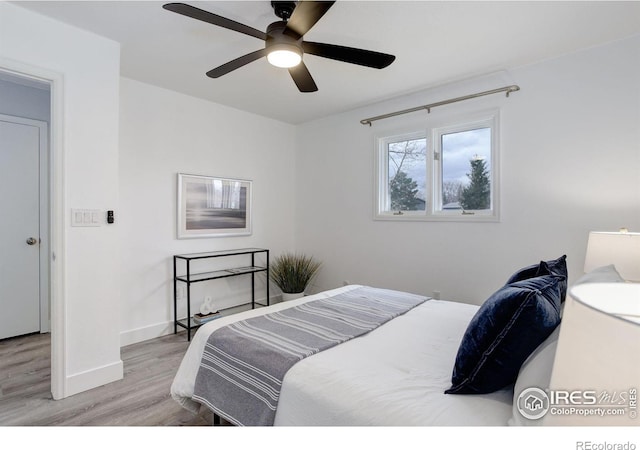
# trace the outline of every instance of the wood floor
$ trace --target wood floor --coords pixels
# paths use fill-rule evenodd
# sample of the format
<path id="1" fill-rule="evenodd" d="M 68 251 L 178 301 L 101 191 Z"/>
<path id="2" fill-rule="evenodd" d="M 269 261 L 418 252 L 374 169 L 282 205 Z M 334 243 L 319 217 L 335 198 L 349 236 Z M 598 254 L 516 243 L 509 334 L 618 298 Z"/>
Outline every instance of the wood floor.
<path id="1" fill-rule="evenodd" d="M 50 389 L 50 334 L 37 334 L 0 341 L 0 426 L 156 426 L 211 425 L 211 414 L 195 415 L 183 409 L 170 397 L 170 386 L 188 345 L 185 334 L 178 333 L 121 348 L 121 355 L 124 365 L 124 379 L 101 387 L 60 400 L 52 400 Z"/>

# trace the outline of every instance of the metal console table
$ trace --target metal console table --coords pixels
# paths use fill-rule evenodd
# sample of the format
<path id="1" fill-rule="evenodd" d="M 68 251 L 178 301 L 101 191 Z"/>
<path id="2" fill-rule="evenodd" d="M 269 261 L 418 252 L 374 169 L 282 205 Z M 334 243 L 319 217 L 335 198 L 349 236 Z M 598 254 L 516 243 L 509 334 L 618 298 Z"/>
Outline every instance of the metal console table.
<path id="1" fill-rule="evenodd" d="M 173 255 L 174 286 L 174 334 L 178 332 L 178 327 L 186 328 L 188 340 L 191 340 L 191 331 L 201 325 L 194 322 L 191 312 L 191 284 L 199 282 L 243 275 L 251 275 L 252 294 L 251 302 L 237 305 L 219 310 L 221 313 L 246 309 L 250 306 L 252 310 L 257 306 L 269 306 L 269 250 L 260 248 L 245 248 L 231 250 Z M 233 267 L 205 272 L 193 273 L 191 264 L 195 261 L 199 261 L 207 259 L 226 257 L 250 254 L 251 260 L 250 266 Z M 255 301 L 255 275 L 262 272 L 266 273 L 266 305 Z M 177 310 L 178 298 L 178 282 L 186 283 L 187 318 L 179 319 Z M 257 254 L 263 254 L 266 265 L 262 266 L 256 266 L 256 258 Z M 179 263 L 184 266 L 184 273 L 179 276 L 178 271 Z"/>

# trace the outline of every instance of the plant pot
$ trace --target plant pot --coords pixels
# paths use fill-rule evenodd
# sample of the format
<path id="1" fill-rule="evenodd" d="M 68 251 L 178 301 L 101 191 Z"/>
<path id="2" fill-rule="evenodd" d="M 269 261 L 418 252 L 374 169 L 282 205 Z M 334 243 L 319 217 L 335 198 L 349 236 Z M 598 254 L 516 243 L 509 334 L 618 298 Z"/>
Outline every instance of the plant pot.
<path id="1" fill-rule="evenodd" d="M 282 299 L 283 301 L 287 301 L 296 299 L 304 297 L 304 292 L 296 293 L 287 293 L 283 292 L 282 295 Z"/>

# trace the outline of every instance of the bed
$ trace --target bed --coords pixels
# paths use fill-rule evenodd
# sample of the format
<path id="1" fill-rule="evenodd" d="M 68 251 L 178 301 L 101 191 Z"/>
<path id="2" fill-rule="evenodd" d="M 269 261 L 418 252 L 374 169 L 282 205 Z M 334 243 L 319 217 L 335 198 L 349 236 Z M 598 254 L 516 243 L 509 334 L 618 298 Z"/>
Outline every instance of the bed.
<path id="1" fill-rule="evenodd" d="M 293 365 L 284 375 L 273 426 L 499 426 L 523 423 L 522 417 L 514 417 L 514 380 L 491 392 L 469 389 L 452 393 L 452 369 L 459 369 L 462 348 L 472 324 L 491 303 L 490 299 L 482 306 L 426 298 L 424 302 L 366 334 L 305 358 Z M 204 407 L 200 401 L 194 401 L 194 389 L 205 347 L 214 332 L 233 323 L 362 289 L 361 285 L 350 285 L 295 300 L 218 319 L 203 326 L 196 333 L 175 376 L 171 389 L 171 396 L 185 408 L 197 413 Z M 549 273 L 545 280 L 552 279 L 555 302 L 550 308 L 546 299 L 544 315 L 557 315 L 552 324 L 547 324 L 517 362 L 514 378 L 525 369 L 530 360 L 539 360 L 538 353 L 546 349 L 545 361 L 552 361 L 560 314 L 560 304 L 566 293 L 566 265 L 563 257 L 550 263 L 562 263 L 564 275 L 553 274 L 549 264 L 543 268 Z M 509 296 L 513 296 L 513 286 L 539 279 L 540 266 L 519 269 L 507 282 Z M 527 287 L 527 292 L 540 292 L 539 286 Z M 509 349 L 510 355 L 521 350 Z M 494 380 L 493 374 L 489 373 L 487 379 Z M 504 291 L 500 288 L 492 298 Z M 541 315 L 538 305 L 535 314 Z M 527 336 L 536 332 L 526 331 Z"/>
<path id="2" fill-rule="evenodd" d="M 511 416 L 513 394 L 510 388 L 482 396 L 453 396 L 442 393 L 449 387 L 454 359 L 463 333 L 478 307 L 466 304 L 435 300 L 429 300 L 368 334 L 304 359 L 292 367 L 284 377 L 274 425 L 446 425 L 455 424 L 478 425 L 505 425 Z M 202 406 L 192 400 L 196 376 L 207 339 L 215 330 L 232 322 L 287 308 L 361 287 L 352 285 L 257 310 L 253 310 L 207 323 L 198 330 L 179 368 L 171 389 L 172 396 L 187 409 L 197 412 Z M 408 343 L 398 348 L 393 343 L 399 341 Z"/>

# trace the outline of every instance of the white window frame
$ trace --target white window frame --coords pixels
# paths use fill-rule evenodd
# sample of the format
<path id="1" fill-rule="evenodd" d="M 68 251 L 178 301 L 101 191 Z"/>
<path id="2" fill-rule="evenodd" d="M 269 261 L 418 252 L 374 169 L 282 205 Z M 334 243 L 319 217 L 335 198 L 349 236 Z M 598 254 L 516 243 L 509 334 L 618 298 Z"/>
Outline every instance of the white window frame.
<path id="1" fill-rule="evenodd" d="M 377 197 L 377 211 L 378 218 L 394 218 L 421 217 L 425 215 L 425 211 L 402 211 L 402 215 L 395 211 L 390 211 L 389 178 L 389 168 L 388 145 L 395 142 L 423 139 L 427 141 L 427 152 L 426 159 L 429 160 L 429 140 L 426 130 L 402 133 L 395 135 L 378 138 L 378 145 L 376 162 L 377 170 L 376 169 L 378 183 L 376 187 Z M 429 187 L 427 184 L 425 192 L 429 193 Z M 429 202 L 428 194 L 425 200 Z M 430 205 L 426 205 L 427 210 Z"/>
<path id="2" fill-rule="evenodd" d="M 475 222 L 498 222 L 500 217 L 499 212 L 500 182 L 499 145 L 500 147 L 499 111 L 493 110 L 469 115 L 456 117 L 428 125 L 421 130 L 415 128 L 411 131 L 376 137 L 374 208 L 374 220 L 409 221 L 452 221 Z M 441 135 L 472 130 L 480 128 L 491 128 L 491 163 L 489 168 L 491 183 L 491 208 L 487 210 L 466 211 L 462 210 L 442 210 L 442 162 Z M 426 207 L 425 211 L 389 211 L 388 148 L 389 143 L 426 137 L 427 145 L 427 158 L 425 195 Z"/>

